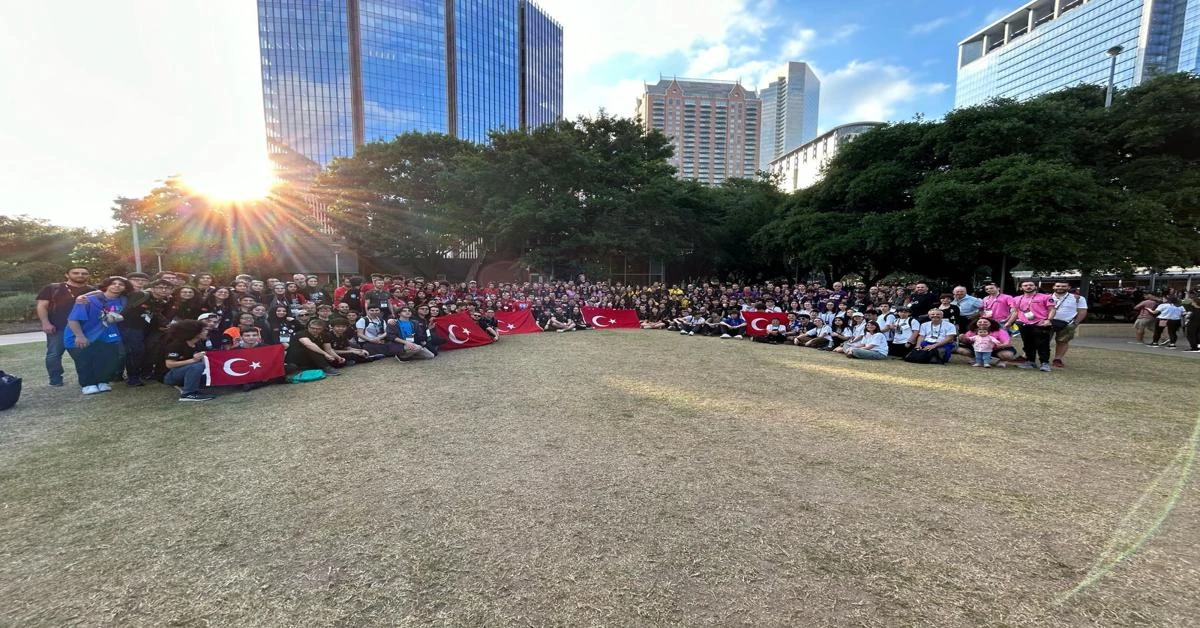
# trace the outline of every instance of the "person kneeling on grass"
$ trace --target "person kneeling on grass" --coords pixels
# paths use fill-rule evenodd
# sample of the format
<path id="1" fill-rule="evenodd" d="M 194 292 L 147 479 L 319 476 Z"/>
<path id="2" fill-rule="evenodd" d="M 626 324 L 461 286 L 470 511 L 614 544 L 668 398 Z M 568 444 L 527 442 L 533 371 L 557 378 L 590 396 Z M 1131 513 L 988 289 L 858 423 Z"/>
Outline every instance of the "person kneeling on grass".
<path id="1" fill-rule="evenodd" d="M 299 329 L 289 345 L 285 355 L 286 370 L 288 374 L 311 370 L 320 370 L 329 375 L 341 375 L 339 371 L 332 366 L 345 364 L 345 358 L 332 351 L 325 348 L 327 344 L 325 340 L 326 322 L 319 319 L 313 319 L 308 321 L 303 329 Z"/>
<path id="2" fill-rule="evenodd" d="M 206 401 L 214 399 L 213 395 L 201 392 L 204 380 L 205 368 L 203 357 L 205 352 L 199 349 L 210 331 L 203 321 L 183 320 L 172 324 L 166 331 L 163 367 L 163 382 L 180 388 L 179 401 Z"/>
<path id="3" fill-rule="evenodd" d="M 880 360 L 887 358 L 889 351 L 887 336 L 883 333 L 877 321 L 867 321 L 864 325 L 864 334 L 859 338 L 845 343 L 842 347 L 842 352 L 849 358 Z"/>
<path id="4" fill-rule="evenodd" d="M 352 342 L 355 337 L 355 333 L 350 331 L 350 324 L 345 318 L 333 317 L 329 323 L 330 330 L 326 333 L 324 347 L 327 351 L 331 351 L 343 358 L 346 366 L 369 362 L 385 356 L 378 353 L 373 359 L 369 351 L 352 346 Z"/>

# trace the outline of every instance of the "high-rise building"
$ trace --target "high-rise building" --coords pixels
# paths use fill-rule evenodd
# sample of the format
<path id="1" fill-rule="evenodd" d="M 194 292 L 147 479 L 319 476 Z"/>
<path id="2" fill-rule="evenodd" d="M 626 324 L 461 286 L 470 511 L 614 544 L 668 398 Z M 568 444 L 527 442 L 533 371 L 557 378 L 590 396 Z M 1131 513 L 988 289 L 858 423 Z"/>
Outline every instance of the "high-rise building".
<path id="1" fill-rule="evenodd" d="M 767 170 L 770 161 L 817 137 L 820 91 L 820 81 L 807 63 L 799 62 L 788 62 L 785 73 L 759 92 L 763 112 L 760 151 L 760 170 Z"/>
<path id="2" fill-rule="evenodd" d="M 323 166 L 335 157 L 351 155 L 357 145 L 376 140 L 387 140 L 406 131 L 441 132 L 478 142 L 486 141 L 489 130 L 531 127 L 561 119 L 563 106 L 563 28 L 530 0 L 258 0 L 258 8 L 265 121 L 269 147 L 275 161 Z"/>
<path id="3" fill-rule="evenodd" d="M 778 177 L 778 185 L 781 190 L 790 193 L 811 186 L 823 177 L 825 167 L 844 144 L 859 135 L 884 125 L 882 122 L 857 122 L 838 126 L 807 142 L 771 161 L 766 170 Z"/>
<path id="4" fill-rule="evenodd" d="M 734 82 L 664 79 L 653 85 L 647 84 L 637 104 L 638 115 L 648 129 L 659 130 L 670 138 L 675 150 L 670 162 L 677 169 L 677 177 L 717 185 L 729 178 L 752 178 L 757 170 L 761 111 L 761 103 L 755 93 Z"/>
<path id="5" fill-rule="evenodd" d="M 1116 58 L 1114 84 L 1119 88 L 1132 86 L 1156 74 L 1200 70 L 1200 0 L 1033 0 L 960 42 L 955 107 L 978 105 L 994 97 L 1026 98 L 1080 84 L 1107 84 L 1112 62 Z"/>

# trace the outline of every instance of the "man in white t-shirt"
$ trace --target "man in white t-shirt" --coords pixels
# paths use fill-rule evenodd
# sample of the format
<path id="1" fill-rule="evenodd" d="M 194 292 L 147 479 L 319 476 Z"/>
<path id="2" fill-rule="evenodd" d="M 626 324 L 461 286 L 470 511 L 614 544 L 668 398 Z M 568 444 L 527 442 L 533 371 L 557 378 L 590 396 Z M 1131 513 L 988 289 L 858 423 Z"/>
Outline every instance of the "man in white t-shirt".
<path id="1" fill-rule="evenodd" d="M 918 332 L 917 347 L 922 349 L 935 351 L 943 364 L 948 363 L 953 352 L 958 331 L 955 325 L 944 319 L 942 310 L 935 308 L 928 311 L 929 320 L 921 324 Z"/>
<path id="2" fill-rule="evenodd" d="M 1055 331 L 1055 350 L 1052 365 L 1056 368 L 1064 367 L 1063 360 L 1067 353 L 1070 341 L 1075 337 L 1078 324 L 1082 322 L 1086 316 L 1088 307 L 1086 299 L 1071 292 L 1069 283 L 1063 282 L 1055 282 L 1051 296 L 1055 309 L 1051 323 Z"/>

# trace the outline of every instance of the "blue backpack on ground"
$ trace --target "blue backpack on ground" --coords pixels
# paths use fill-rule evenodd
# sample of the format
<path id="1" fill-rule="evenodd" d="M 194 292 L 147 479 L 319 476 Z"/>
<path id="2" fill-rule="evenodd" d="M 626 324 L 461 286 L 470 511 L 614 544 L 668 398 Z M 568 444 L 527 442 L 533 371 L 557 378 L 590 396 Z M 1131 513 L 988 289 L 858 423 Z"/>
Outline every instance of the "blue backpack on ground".
<path id="1" fill-rule="evenodd" d="M 0 371 L 0 410 L 6 410 L 14 406 L 18 401 L 21 394 L 22 386 L 22 378 L 7 374 L 3 371 Z"/>

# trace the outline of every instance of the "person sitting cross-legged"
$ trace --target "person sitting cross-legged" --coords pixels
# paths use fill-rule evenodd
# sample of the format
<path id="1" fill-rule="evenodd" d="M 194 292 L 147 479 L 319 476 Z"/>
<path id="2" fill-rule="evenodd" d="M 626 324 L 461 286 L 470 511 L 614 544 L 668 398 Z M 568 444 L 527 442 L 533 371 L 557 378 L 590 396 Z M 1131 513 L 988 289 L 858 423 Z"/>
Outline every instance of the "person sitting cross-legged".
<path id="1" fill-rule="evenodd" d="M 842 352 L 849 358 L 878 360 L 887 359 L 889 352 L 887 335 L 882 332 L 877 321 L 867 321 L 864 326 L 864 331 L 863 335 L 842 345 Z"/>
<path id="2" fill-rule="evenodd" d="M 209 332 L 209 328 L 203 321 L 183 320 L 174 323 L 168 327 L 165 336 L 163 367 L 163 382 L 180 388 L 179 401 L 211 401 L 215 396 L 202 392 L 205 371 L 203 343 Z"/>
<path id="3" fill-rule="evenodd" d="M 404 305 L 398 312 L 398 317 L 393 321 L 389 321 L 388 331 L 389 343 L 397 360 L 406 361 L 413 359 L 432 359 L 437 355 L 426 346 L 425 329 L 417 320 L 412 318 L 412 311 L 410 307 Z"/>
<path id="4" fill-rule="evenodd" d="M 545 327 L 545 331 L 550 331 L 565 332 L 575 330 L 577 326 L 575 321 L 570 318 L 562 306 L 557 306 L 547 322 Z"/>
<path id="5" fill-rule="evenodd" d="M 742 339 L 747 324 L 739 309 L 732 308 L 727 311 L 726 315 L 721 322 L 721 338 L 725 339 L 732 338 Z"/>
<path id="6" fill-rule="evenodd" d="M 917 336 L 916 348 L 935 352 L 935 361 L 943 364 L 948 363 L 956 343 L 957 333 L 957 327 L 944 318 L 944 311 L 939 308 L 933 308 L 928 311 L 929 320 L 920 325 Z"/>
<path id="7" fill-rule="evenodd" d="M 822 349 L 831 348 L 833 341 L 831 325 L 825 322 L 823 318 L 818 317 L 812 320 L 813 327 L 795 337 L 793 343 L 797 346 Z"/>
<path id="8" fill-rule="evenodd" d="M 325 348 L 325 333 L 328 325 L 320 319 L 310 319 L 303 329 L 298 329 L 287 349 L 285 355 L 286 370 L 289 374 L 302 371 L 321 370 L 330 375 L 338 375 L 341 373 L 333 366 L 345 364 L 345 359 L 334 352 Z"/>

